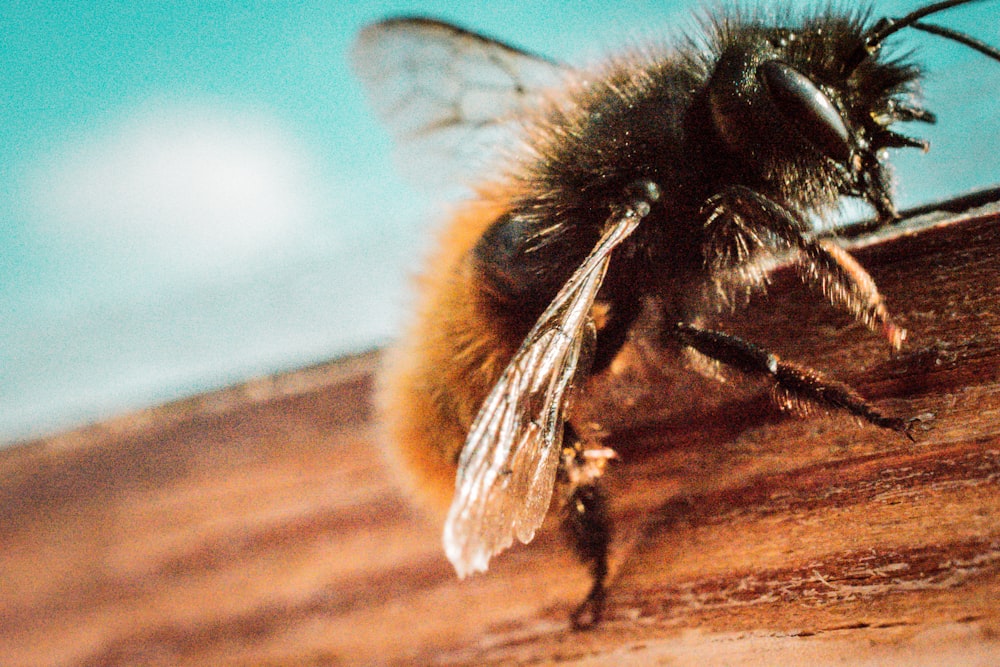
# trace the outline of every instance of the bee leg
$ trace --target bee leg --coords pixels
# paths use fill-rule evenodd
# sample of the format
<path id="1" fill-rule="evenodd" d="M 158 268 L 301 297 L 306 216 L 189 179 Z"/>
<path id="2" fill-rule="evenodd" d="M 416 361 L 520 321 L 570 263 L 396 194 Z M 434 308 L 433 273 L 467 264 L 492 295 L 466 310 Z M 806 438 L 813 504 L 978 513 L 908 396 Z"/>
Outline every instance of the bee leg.
<path id="1" fill-rule="evenodd" d="M 797 214 L 751 189 L 741 186 L 733 186 L 709 199 L 703 208 L 707 237 L 703 252 L 705 263 L 723 294 L 730 290 L 722 284 L 731 273 L 738 279 L 731 286 L 745 291 L 747 282 L 760 286 L 766 283 L 766 274 L 756 263 L 762 254 L 789 251 L 797 253 L 796 269 L 804 282 L 818 289 L 831 304 L 846 310 L 870 329 L 881 332 L 895 349 L 900 348 L 906 332 L 894 323 L 872 278 L 849 253 L 830 241 L 810 239 L 803 233 L 807 226 Z"/>
<path id="2" fill-rule="evenodd" d="M 606 596 L 606 581 L 608 573 L 608 552 L 611 539 L 611 525 L 606 494 L 599 481 L 607 461 L 615 456 L 614 451 L 607 448 L 584 448 L 567 424 L 566 441 L 573 443 L 564 448 L 562 470 L 568 490 L 562 527 L 579 559 L 589 567 L 592 579 L 592 585 L 586 597 L 572 613 L 570 619 L 574 629 L 587 629 L 599 623 L 602 617 Z"/>
<path id="3" fill-rule="evenodd" d="M 780 408 L 804 411 L 813 403 L 828 408 L 842 409 L 874 425 L 903 433 L 912 440 L 911 429 L 913 421 L 883 415 L 848 385 L 826 379 L 815 371 L 781 360 L 778 356 L 736 336 L 717 331 L 705 329 L 686 323 L 677 323 L 672 332 L 679 341 L 700 353 L 748 375 L 765 376 L 773 382 L 772 397 Z"/>
<path id="4" fill-rule="evenodd" d="M 607 503 L 605 495 L 601 487 L 597 483 L 580 486 L 569 497 L 568 515 L 564 524 L 570 533 L 574 548 L 582 561 L 589 564 L 592 578 L 591 588 L 583 602 L 572 612 L 570 619 L 574 629 L 585 629 L 593 626 L 601 621 L 606 597 L 606 579 L 608 571 L 608 548 L 610 540 L 610 526 L 607 515 Z"/>

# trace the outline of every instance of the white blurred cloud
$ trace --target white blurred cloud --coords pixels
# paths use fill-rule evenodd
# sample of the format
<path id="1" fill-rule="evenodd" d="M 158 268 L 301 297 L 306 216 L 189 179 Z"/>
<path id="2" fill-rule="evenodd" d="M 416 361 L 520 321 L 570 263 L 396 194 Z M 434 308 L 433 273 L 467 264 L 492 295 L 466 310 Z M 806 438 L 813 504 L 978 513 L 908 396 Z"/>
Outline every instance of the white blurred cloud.
<path id="1" fill-rule="evenodd" d="M 84 135 L 70 139 L 35 168 L 27 184 L 25 214 L 42 239 L 48 238 L 68 248 L 74 243 L 83 251 L 107 255 L 87 263 L 91 265 L 126 263 L 130 268 L 151 263 L 156 267 L 179 270 L 226 269 L 280 249 L 285 242 L 324 215 L 307 153 L 267 117 L 201 105 L 150 105 L 102 128 L 89 128 Z"/>
<path id="2" fill-rule="evenodd" d="M 44 158 L 36 159 L 12 187 L 18 214 L 28 227 L 33 265 L 4 297 L 17 314 L 0 325 L 0 365 L 6 377 L 0 385 L 0 443 L 227 384 L 242 378 L 311 363 L 382 340 L 395 321 L 392 290 L 402 282 L 399 269 L 384 269 L 413 245 L 411 236 L 368 233 L 350 213 L 371 202 L 371 194 L 355 186 L 355 175 L 331 176 L 317 147 L 303 143 L 269 116 L 207 105 L 149 105 L 101 124 L 75 127 L 75 135 L 56 139 Z"/>

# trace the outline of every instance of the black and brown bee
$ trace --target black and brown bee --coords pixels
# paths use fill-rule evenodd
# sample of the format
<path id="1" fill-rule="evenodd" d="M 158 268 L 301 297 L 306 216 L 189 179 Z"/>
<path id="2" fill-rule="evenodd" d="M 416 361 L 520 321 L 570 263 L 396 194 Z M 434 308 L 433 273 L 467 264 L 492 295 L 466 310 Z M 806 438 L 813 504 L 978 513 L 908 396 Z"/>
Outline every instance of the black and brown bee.
<path id="1" fill-rule="evenodd" d="M 830 215 L 845 197 L 869 204 L 879 225 L 896 220 L 886 149 L 928 146 L 893 129 L 897 123 L 935 121 L 919 101 L 920 69 L 906 58 L 887 55 L 884 42 L 904 27 L 936 33 L 1000 59 L 998 51 L 962 33 L 924 22 L 924 17 L 972 0 L 933 3 L 898 19 L 873 20 L 871 10 L 751 11 L 712 13 L 702 23 L 703 33 L 672 47 L 639 47 L 587 70 L 569 68 L 446 23 L 424 18 L 394 18 L 365 28 L 354 47 L 354 63 L 381 114 L 410 153 L 405 163 L 414 171 L 441 174 L 468 169 L 468 156 L 492 152 L 499 156 L 443 230 L 418 284 L 415 319 L 387 356 L 381 379 L 380 410 L 394 458 L 416 487 L 446 508 L 443 548 L 460 577 L 487 569 L 490 559 L 518 541 L 529 543 L 547 515 L 555 488 L 565 489 L 565 526 L 594 579 L 591 590 L 571 618 L 578 627 L 599 621 L 604 603 L 611 533 L 601 475 L 614 451 L 579 437 L 570 422 L 574 394 L 588 376 L 606 371 L 651 297 L 661 312 L 659 337 L 698 358 L 770 382 L 777 401 L 846 411 L 875 426 L 909 434 L 911 420 L 883 413 L 846 385 L 780 358 L 747 340 L 704 326 L 706 315 L 743 304 L 747 296 L 764 290 L 774 258 L 786 258 L 816 292 L 898 348 L 905 338 L 870 276 L 844 249 L 812 233 L 814 220 Z M 450 172 L 430 159 L 443 151 L 455 165 Z"/>

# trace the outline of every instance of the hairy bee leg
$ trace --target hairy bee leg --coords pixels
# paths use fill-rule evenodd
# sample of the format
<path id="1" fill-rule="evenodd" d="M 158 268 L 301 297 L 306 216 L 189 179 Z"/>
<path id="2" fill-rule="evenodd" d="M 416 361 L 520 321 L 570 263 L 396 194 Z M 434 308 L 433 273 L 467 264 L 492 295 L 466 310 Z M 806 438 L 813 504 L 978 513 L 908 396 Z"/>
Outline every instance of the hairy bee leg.
<path id="1" fill-rule="evenodd" d="M 607 512 L 607 500 L 604 492 L 598 482 L 583 485 L 574 490 L 568 500 L 568 511 L 564 523 L 578 557 L 589 566 L 592 579 L 591 588 L 583 601 L 572 613 L 570 618 L 574 629 L 585 629 L 599 623 L 602 617 L 606 598 L 606 582 L 608 571 L 608 549 L 611 537 L 610 523 Z"/>
<path id="2" fill-rule="evenodd" d="M 826 379 L 815 371 L 781 360 L 778 356 L 736 336 L 713 330 L 703 329 L 687 323 L 677 323 L 674 328 L 674 334 L 679 341 L 708 357 L 749 375 L 769 376 L 774 383 L 772 396 L 781 408 L 797 408 L 802 401 L 809 401 L 824 407 L 842 409 L 874 425 L 903 433 L 912 440 L 910 431 L 913 421 L 883 415 L 848 385 Z"/>
<path id="3" fill-rule="evenodd" d="M 582 446 L 571 427 L 567 425 L 565 439 L 573 444 L 563 449 L 562 472 L 568 488 L 562 527 L 576 555 L 589 569 L 592 581 L 588 594 L 572 613 L 570 619 L 574 629 L 586 629 L 600 622 L 602 617 L 606 598 L 606 581 L 608 573 L 608 555 L 612 532 L 606 494 L 599 481 L 607 461 L 615 456 L 614 451 L 606 448 L 588 449 Z"/>
<path id="4" fill-rule="evenodd" d="M 763 195 L 743 186 L 732 186 L 707 201 L 704 208 L 708 235 L 703 251 L 706 264 L 713 275 L 751 265 L 761 251 L 793 250 L 800 255 L 796 267 L 804 282 L 817 288 L 832 305 L 846 310 L 870 329 L 881 332 L 895 349 L 899 349 L 907 332 L 895 324 L 872 278 L 849 253 L 830 241 L 816 241 L 803 235 L 805 225 L 797 215 Z"/>

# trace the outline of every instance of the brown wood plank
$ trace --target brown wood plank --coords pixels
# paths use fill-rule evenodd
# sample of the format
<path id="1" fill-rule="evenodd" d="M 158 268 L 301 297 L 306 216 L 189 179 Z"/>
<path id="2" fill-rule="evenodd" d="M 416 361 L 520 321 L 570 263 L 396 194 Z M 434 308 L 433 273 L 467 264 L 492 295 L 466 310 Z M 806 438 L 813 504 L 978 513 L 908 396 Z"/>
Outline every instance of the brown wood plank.
<path id="1" fill-rule="evenodd" d="M 608 376 L 592 382 L 578 422 L 600 429 L 621 454 L 608 473 L 617 532 L 607 623 L 591 633 L 569 632 L 566 616 L 585 591 L 588 580 L 552 528 L 496 559 L 490 573 L 459 583 L 439 550 L 439 529 L 402 498 L 379 456 L 370 402 L 376 354 L 364 355 L 157 408 L 0 452 L 0 665 L 441 664 L 577 663 L 582 664 L 813 664 L 845 660 L 875 664 L 995 664 L 1000 634 L 1000 222 L 995 206 L 854 241 L 855 255 L 872 273 L 910 339 L 899 353 L 832 310 L 788 275 L 779 274 L 769 296 L 716 324 L 853 385 L 887 412 L 924 416 L 915 443 L 840 415 L 782 416 L 753 384 L 720 385 L 676 366 L 643 335 L 655 324 L 649 316 Z"/>

